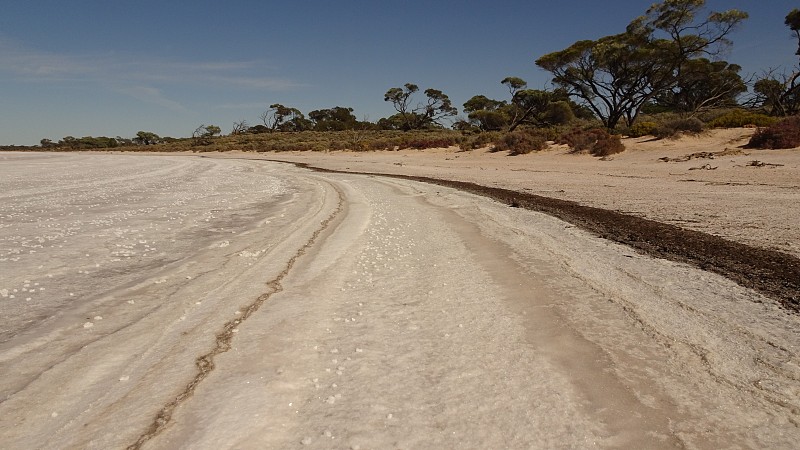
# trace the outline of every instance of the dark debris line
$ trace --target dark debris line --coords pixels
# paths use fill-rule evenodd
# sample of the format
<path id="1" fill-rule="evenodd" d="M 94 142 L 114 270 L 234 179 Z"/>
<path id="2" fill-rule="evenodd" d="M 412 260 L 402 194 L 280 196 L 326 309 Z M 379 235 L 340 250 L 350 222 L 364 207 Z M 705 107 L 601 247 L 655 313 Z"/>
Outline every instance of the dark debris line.
<path id="1" fill-rule="evenodd" d="M 648 255 L 673 261 L 691 264 L 701 269 L 722 275 L 745 287 L 750 288 L 778 301 L 784 308 L 794 313 L 800 313 L 800 258 L 781 252 L 747 245 L 709 234 L 614 211 L 579 204 L 573 201 L 552 198 L 500 188 L 490 187 L 468 182 L 404 175 L 345 171 L 325 169 L 302 163 L 292 163 L 297 166 L 320 172 L 381 176 L 423 182 L 457 189 L 490 198 L 505 204 L 551 215 L 603 238 L 629 246 Z"/>

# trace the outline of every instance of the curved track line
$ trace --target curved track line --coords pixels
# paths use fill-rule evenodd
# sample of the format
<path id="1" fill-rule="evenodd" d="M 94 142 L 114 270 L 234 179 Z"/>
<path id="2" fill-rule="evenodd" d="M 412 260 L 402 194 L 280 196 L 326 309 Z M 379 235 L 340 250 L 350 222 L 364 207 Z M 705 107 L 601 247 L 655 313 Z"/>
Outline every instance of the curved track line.
<path id="1" fill-rule="evenodd" d="M 800 314 L 800 258 L 779 251 L 756 247 L 702 232 L 615 211 L 580 204 L 574 201 L 564 200 L 500 188 L 486 186 L 470 182 L 390 173 L 377 173 L 328 169 L 314 166 L 310 164 L 270 159 L 260 159 L 265 161 L 289 164 L 317 172 L 375 176 L 409 180 L 452 188 L 493 199 L 507 205 L 544 213 L 562 220 L 605 239 L 626 245 L 650 256 L 688 264 L 725 277 L 744 287 L 752 289 L 776 301 L 790 313 Z"/>
<path id="2" fill-rule="evenodd" d="M 340 190 L 334 186 L 338 199 L 337 207 L 320 225 L 305 244 L 295 253 L 277 277 L 267 283 L 268 291 L 260 296 L 243 310 L 240 317 L 229 321 L 223 326 L 223 330 L 216 335 L 216 345 L 211 351 L 197 358 L 195 362 L 199 372 L 174 399 L 162 407 L 147 430 L 132 444 L 126 448 L 130 450 L 139 450 L 147 442 L 162 432 L 169 423 L 176 408 L 191 397 L 199 384 L 215 369 L 214 359 L 217 355 L 227 352 L 231 347 L 231 343 L 235 334 L 234 330 L 260 308 L 262 304 L 275 294 L 284 290 L 282 282 L 296 263 L 316 241 L 322 232 L 326 230 L 330 224 L 343 209 L 344 201 L 344 196 Z"/>

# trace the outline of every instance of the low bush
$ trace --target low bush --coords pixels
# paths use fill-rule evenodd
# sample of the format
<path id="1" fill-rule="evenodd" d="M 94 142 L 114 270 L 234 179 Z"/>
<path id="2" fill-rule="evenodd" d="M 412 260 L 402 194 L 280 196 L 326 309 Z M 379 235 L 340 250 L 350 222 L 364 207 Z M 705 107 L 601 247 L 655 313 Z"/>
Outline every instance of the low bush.
<path id="1" fill-rule="evenodd" d="M 621 141 L 621 135 L 608 135 L 608 136 L 598 140 L 589 152 L 594 156 L 604 157 L 623 152 L 625 150 L 625 146 Z"/>
<path id="2" fill-rule="evenodd" d="M 502 135 L 502 133 L 495 131 L 488 131 L 482 132 L 473 135 L 463 136 L 458 146 L 463 150 L 468 151 L 486 147 L 499 141 Z"/>
<path id="3" fill-rule="evenodd" d="M 459 136 L 432 136 L 434 137 L 412 138 L 405 142 L 405 148 L 417 149 L 438 148 L 444 148 L 457 145 L 459 141 Z"/>
<path id="4" fill-rule="evenodd" d="M 575 153 L 587 151 L 600 139 L 609 134 L 606 130 L 599 128 L 583 129 L 577 128 L 560 135 L 556 141 L 557 143 L 568 145 Z"/>
<path id="5" fill-rule="evenodd" d="M 625 148 L 621 141 L 620 135 L 611 135 L 606 129 L 600 128 L 593 128 L 589 129 L 575 129 L 560 136 L 557 142 L 563 144 L 569 145 L 573 153 L 588 153 L 594 156 L 598 156 L 603 157 L 622 152 Z"/>
<path id="6" fill-rule="evenodd" d="M 800 147 L 800 116 L 792 116 L 765 128 L 759 128 L 748 143 L 746 147 L 750 148 L 769 149 L 783 149 Z"/>
<path id="7" fill-rule="evenodd" d="M 660 139 L 673 138 L 685 133 L 692 134 L 697 134 L 703 131 L 704 125 L 702 121 L 693 117 L 691 118 L 683 118 L 671 120 L 662 124 L 655 129 L 653 133 L 654 136 Z"/>
<path id="8" fill-rule="evenodd" d="M 548 147 L 547 140 L 542 136 L 538 135 L 534 132 L 527 130 L 515 130 L 515 131 L 507 133 L 500 138 L 495 147 L 495 151 L 508 151 L 510 155 L 520 155 L 542 150 Z"/>
<path id="9" fill-rule="evenodd" d="M 708 126 L 714 128 L 732 128 L 749 126 L 766 127 L 770 126 L 776 123 L 778 119 L 764 114 L 743 110 L 733 110 L 715 118 L 708 123 Z"/>
<path id="10" fill-rule="evenodd" d="M 654 135 L 655 131 L 659 127 L 658 123 L 649 121 L 645 121 L 643 122 L 638 122 L 633 125 L 626 130 L 625 134 L 630 137 L 635 138 L 650 135 Z"/>

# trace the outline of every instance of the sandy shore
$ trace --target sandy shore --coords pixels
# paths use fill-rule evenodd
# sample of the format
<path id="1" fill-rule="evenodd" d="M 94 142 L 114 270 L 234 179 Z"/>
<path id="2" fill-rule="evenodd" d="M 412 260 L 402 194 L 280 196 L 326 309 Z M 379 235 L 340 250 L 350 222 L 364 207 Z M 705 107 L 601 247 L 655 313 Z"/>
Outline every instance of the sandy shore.
<path id="1" fill-rule="evenodd" d="M 360 175 L 315 173 L 288 165 L 248 159 L 273 156 L 360 170 L 415 170 L 418 174 L 470 173 L 487 183 L 501 182 L 481 172 L 525 176 L 530 190 L 538 159 L 573 159 L 580 168 L 542 173 L 555 180 L 566 175 L 592 199 L 586 176 L 641 187 L 648 183 L 619 174 L 648 171 L 627 167 L 615 176 L 596 168 L 617 163 L 552 152 L 515 158 L 481 152 L 464 154 L 446 150 L 420 153 L 309 155 L 147 155 L 1 154 L 0 320 L 0 447 L 7 448 L 714 448 L 793 448 L 800 436 L 800 315 L 787 312 L 774 302 L 723 277 L 684 264 L 648 257 L 554 218 L 445 187 L 410 181 Z M 749 170 L 779 174 L 795 170 L 790 151 L 757 158 L 785 166 L 706 169 L 703 173 Z M 665 185 L 703 189 L 728 186 L 674 180 Z M 780 191 L 777 174 L 770 185 L 749 184 L 738 187 Z M 642 167 L 676 167 L 684 163 L 642 162 Z M 649 162 L 643 150 L 630 153 Z M 484 162 L 470 168 L 468 158 Z M 736 155 L 743 163 L 753 156 Z"/>
<path id="2" fill-rule="evenodd" d="M 458 180 L 528 192 L 549 197 L 576 201 L 587 205 L 619 211 L 720 236 L 756 246 L 779 250 L 800 258 L 800 188 L 800 150 L 752 150 L 739 148 L 749 139 L 753 129 L 714 130 L 699 137 L 684 137 L 678 140 L 625 139 L 627 150 L 605 161 L 586 155 L 571 155 L 564 146 L 555 146 L 540 153 L 510 157 L 503 153 L 493 153 L 483 150 L 464 152 L 457 149 L 361 153 L 343 152 L 320 153 L 296 152 L 263 154 L 266 158 L 306 163 L 329 169 L 425 176 Z M 718 154 L 679 161 L 690 155 L 704 152 Z M 758 160 L 765 166 L 749 165 Z"/>

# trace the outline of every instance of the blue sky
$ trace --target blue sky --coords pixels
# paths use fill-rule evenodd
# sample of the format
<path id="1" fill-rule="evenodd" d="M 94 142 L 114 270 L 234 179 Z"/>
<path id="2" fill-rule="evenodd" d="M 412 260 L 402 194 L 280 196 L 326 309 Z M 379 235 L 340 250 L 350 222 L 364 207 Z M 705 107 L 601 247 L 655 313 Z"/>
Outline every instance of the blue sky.
<path id="1" fill-rule="evenodd" d="M 253 126 L 271 102 L 296 107 L 303 112 L 336 106 L 354 107 L 356 116 L 374 121 L 394 113 L 382 97 L 388 88 L 410 82 L 444 91 L 460 109 L 462 103 L 477 93 L 502 100 L 508 94 L 498 82 L 507 76 L 519 76 L 536 88 L 547 87 L 550 76 L 536 67 L 533 60 L 544 54 L 559 50 L 580 39 L 592 39 L 623 31 L 626 24 L 645 11 L 654 0 L 460 1 L 198 1 L 0 0 L 0 144 L 31 145 L 43 138 L 58 140 L 65 136 L 134 136 L 138 130 L 152 131 L 163 136 L 186 137 L 200 124 L 217 124 L 227 133 L 233 121 L 245 119 Z M 743 74 L 758 73 L 770 67 L 796 68 L 796 44 L 782 20 L 797 5 L 795 0 L 707 0 L 712 10 L 736 8 L 747 11 L 751 17 L 732 37 L 735 45 L 725 59 L 743 66 Z"/>

